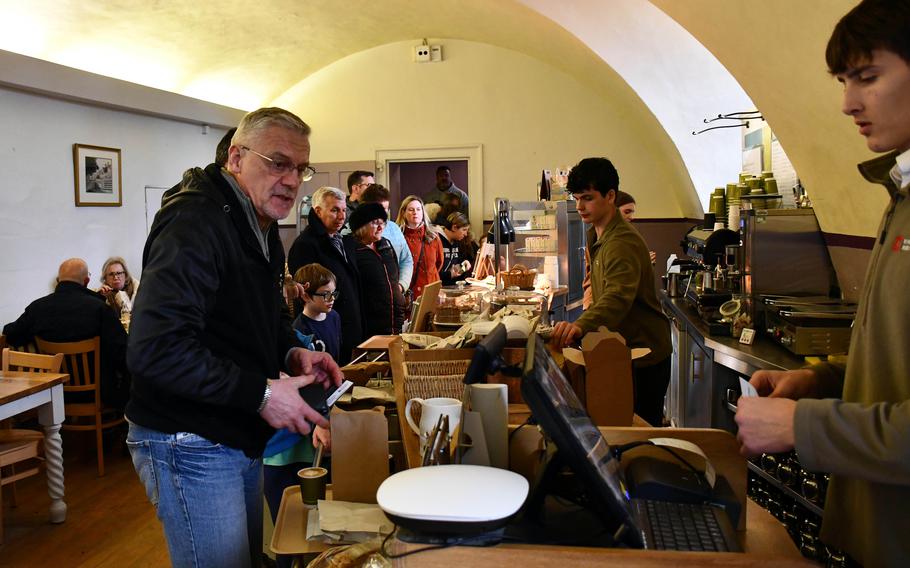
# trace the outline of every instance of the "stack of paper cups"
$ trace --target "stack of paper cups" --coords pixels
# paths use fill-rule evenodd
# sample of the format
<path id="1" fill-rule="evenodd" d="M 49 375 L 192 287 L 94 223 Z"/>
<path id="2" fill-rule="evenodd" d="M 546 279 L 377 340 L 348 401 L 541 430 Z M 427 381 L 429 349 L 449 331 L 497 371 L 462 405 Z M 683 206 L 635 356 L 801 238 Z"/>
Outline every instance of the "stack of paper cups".
<path id="1" fill-rule="evenodd" d="M 508 443 L 508 390 L 506 384 L 472 384 L 470 393 L 472 410 L 480 413 L 491 466 L 507 469 L 509 464 Z"/>
<path id="2" fill-rule="evenodd" d="M 734 231 L 738 231 L 740 227 L 740 205 L 729 205 L 728 222 L 728 227 Z"/>

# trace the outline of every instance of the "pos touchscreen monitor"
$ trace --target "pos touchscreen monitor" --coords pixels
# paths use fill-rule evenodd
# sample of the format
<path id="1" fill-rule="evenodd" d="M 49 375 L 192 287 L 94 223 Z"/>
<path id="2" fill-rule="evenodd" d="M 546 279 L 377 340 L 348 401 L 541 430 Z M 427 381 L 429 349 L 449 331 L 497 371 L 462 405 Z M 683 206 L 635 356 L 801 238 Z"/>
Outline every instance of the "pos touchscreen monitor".
<path id="1" fill-rule="evenodd" d="M 586 411 L 561 370 L 548 351 L 544 341 L 536 334 L 532 334 L 528 341 L 521 392 L 533 415 L 545 433 L 557 446 L 560 459 L 568 465 L 583 482 L 596 509 L 619 527 L 615 537 L 632 547 L 641 548 L 644 544 L 636 524 L 629 493 L 621 476 L 619 461 L 613 457 L 609 445 Z"/>

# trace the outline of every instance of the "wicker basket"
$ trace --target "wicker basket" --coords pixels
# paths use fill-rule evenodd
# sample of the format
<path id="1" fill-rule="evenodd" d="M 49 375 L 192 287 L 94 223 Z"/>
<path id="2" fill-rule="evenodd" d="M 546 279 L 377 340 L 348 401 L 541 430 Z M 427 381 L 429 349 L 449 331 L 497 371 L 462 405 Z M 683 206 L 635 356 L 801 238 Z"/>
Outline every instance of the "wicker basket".
<path id="1" fill-rule="evenodd" d="M 443 360 L 441 361 L 409 361 L 405 363 L 406 373 L 404 385 L 405 396 L 407 400 L 417 397 L 424 399 L 438 397 L 446 397 L 461 400 L 464 392 L 464 379 L 470 360 Z"/>
<path id="2" fill-rule="evenodd" d="M 464 377 L 474 353 L 474 349 L 441 349 L 437 350 L 405 349 L 401 339 L 396 339 L 389 348 L 389 353 L 396 399 L 396 407 L 406 460 L 410 467 L 417 467 L 421 462 L 419 451 L 420 440 L 407 423 L 405 411 L 407 401 L 416 397 L 422 398 L 447 397 L 462 401 L 464 394 Z M 524 349 L 506 348 L 503 352 L 504 359 L 510 364 L 521 364 L 524 360 Z M 510 395 L 518 396 L 519 390 L 516 385 L 510 385 Z M 412 417 L 419 422 L 419 405 L 415 405 Z M 492 378 L 490 382 L 505 382 Z"/>
<path id="3" fill-rule="evenodd" d="M 537 271 L 533 269 L 530 270 L 526 267 L 520 264 L 516 264 L 507 272 L 500 272 L 500 277 L 504 287 L 516 286 L 520 288 L 529 289 L 533 288 L 535 279 L 537 275 Z"/>

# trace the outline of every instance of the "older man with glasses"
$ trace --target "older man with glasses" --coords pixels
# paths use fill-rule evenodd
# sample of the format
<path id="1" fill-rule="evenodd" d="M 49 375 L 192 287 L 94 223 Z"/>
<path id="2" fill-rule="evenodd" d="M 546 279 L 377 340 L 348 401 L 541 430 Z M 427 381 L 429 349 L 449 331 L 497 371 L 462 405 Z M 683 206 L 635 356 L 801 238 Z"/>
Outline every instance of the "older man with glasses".
<path id="1" fill-rule="evenodd" d="M 309 127 L 294 114 L 278 108 L 263 108 L 244 116 L 234 135 L 225 167 L 215 164 L 186 171 L 178 190 L 166 198 L 153 224 L 143 254 L 143 285 L 134 307 L 127 360 L 134 375 L 132 396 L 125 413 L 130 421 L 128 443 L 137 472 L 163 524 L 172 563 L 176 566 L 258 566 L 262 548 L 262 450 L 276 427 L 307 435 L 312 424 L 326 426 L 328 421 L 304 402 L 297 389 L 316 382 L 327 388 L 342 381 L 340 370 L 328 355 L 300 349 L 292 331 L 281 288 L 285 259 L 275 222 L 289 215 L 302 181 L 314 175 L 310 163 Z"/>

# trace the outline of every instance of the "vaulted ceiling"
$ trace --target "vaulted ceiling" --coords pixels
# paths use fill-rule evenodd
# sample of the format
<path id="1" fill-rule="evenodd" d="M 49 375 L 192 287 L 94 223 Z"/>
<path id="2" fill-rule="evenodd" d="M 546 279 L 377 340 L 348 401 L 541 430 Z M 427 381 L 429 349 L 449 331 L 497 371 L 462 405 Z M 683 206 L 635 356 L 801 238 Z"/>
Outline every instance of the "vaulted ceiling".
<path id="1" fill-rule="evenodd" d="M 694 138 L 690 134 L 703 118 L 723 112 L 749 110 L 753 100 L 769 120 L 816 201 L 822 229 L 853 234 L 872 234 L 879 208 L 863 209 L 851 189 L 859 180 L 851 164 L 865 157 L 862 141 L 837 114 L 837 92 L 825 75 L 821 50 L 832 25 L 856 0 L 547 0 L 278 0 L 248 1 L 152 0 L 0 0 L 1 49 L 237 108 L 250 109 L 271 102 L 318 71 L 356 53 L 393 42 L 451 38 L 493 45 L 525 54 L 561 70 L 606 97 L 618 87 L 631 88 L 676 146 L 694 187 L 704 204 L 711 189 L 732 179 L 740 166 L 739 132 L 735 130 Z"/>
<path id="2" fill-rule="evenodd" d="M 173 0 L 138 3 L 134 0 L 40 0 L 20 2 L 0 1 L 5 31 L 0 37 L 0 48 L 45 60 L 242 109 L 250 109 L 269 102 L 312 73 L 350 54 L 391 42 L 429 38 L 454 38 L 487 43 L 520 51 L 567 69 L 591 83 L 612 70 L 578 39 L 542 15 L 512 0 L 440 0 L 416 3 L 405 0 L 305 0 L 270 0 L 263 2 Z"/>

